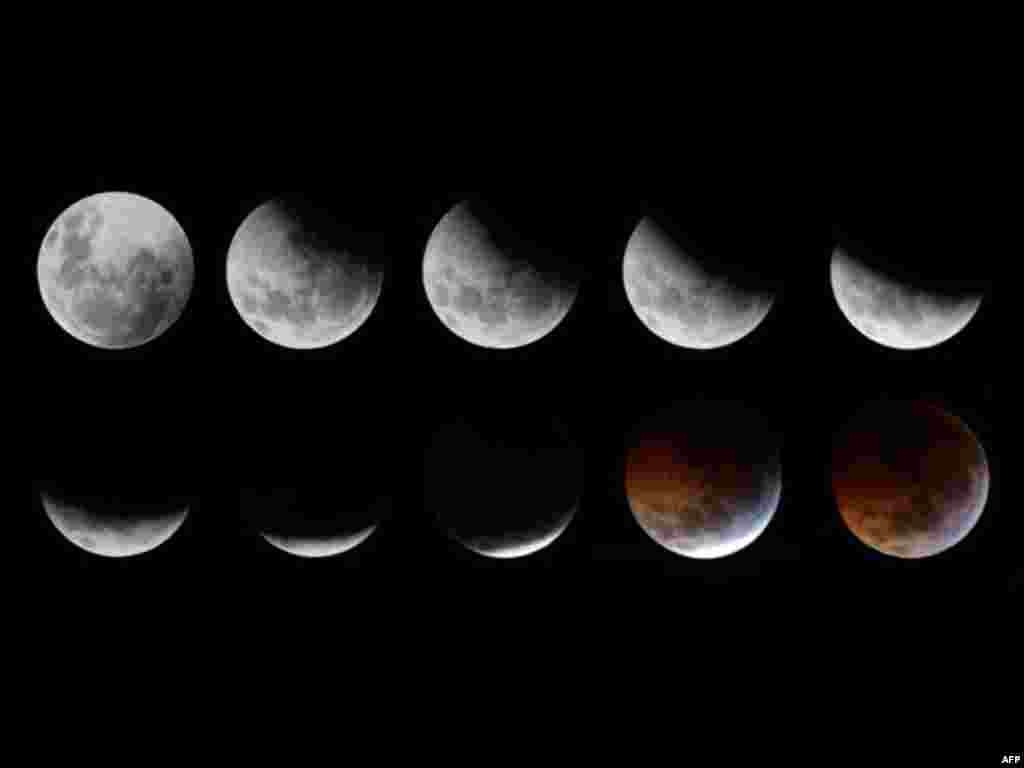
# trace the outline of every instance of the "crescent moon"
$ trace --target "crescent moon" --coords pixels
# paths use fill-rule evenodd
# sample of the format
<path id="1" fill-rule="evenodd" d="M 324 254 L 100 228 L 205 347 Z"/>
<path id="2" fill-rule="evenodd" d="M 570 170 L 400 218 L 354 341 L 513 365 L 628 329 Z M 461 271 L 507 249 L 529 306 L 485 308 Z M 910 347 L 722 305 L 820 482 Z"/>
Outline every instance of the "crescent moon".
<path id="1" fill-rule="evenodd" d="M 63 504 L 42 493 L 41 499 L 48 518 L 62 535 L 73 544 L 93 554 L 108 557 L 125 557 L 138 555 L 156 548 L 168 540 L 181 526 L 190 511 L 187 507 L 179 512 L 126 526 L 113 527 L 81 508 Z"/>
<path id="2" fill-rule="evenodd" d="M 532 540 L 493 548 L 487 548 L 467 542 L 462 542 L 467 548 L 476 553 L 484 556 L 499 559 L 512 559 L 526 556 L 542 550 L 557 540 L 568 527 L 576 515 L 578 508 L 578 504 L 572 507 L 561 522 L 553 529 Z"/>
<path id="3" fill-rule="evenodd" d="M 310 558 L 330 557 L 350 551 L 364 542 L 377 530 L 375 525 L 354 534 L 327 538 L 288 537 L 264 533 L 260 534 L 269 544 L 289 554 L 301 557 Z"/>

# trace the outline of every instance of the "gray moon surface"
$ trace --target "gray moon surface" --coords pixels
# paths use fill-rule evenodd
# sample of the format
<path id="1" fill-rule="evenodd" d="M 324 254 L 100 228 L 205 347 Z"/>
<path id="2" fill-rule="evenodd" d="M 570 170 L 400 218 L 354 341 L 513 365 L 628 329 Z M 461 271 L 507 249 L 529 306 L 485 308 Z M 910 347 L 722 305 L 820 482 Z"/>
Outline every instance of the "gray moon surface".
<path id="1" fill-rule="evenodd" d="M 109 557 L 127 557 L 141 554 L 156 548 L 172 537 L 187 517 L 188 509 L 152 518 L 129 521 L 116 521 L 96 515 L 82 507 L 65 504 L 43 493 L 41 499 L 45 510 L 51 522 L 66 539 L 80 548 L 97 555 Z"/>
<path id="2" fill-rule="evenodd" d="M 533 554 L 542 550 L 556 541 L 568 527 L 577 514 L 578 504 L 567 509 L 563 517 L 552 526 L 538 527 L 531 531 L 511 532 L 493 540 L 482 538 L 473 539 L 467 538 L 456 539 L 468 549 L 480 555 L 498 559 L 513 559 Z"/>
<path id="3" fill-rule="evenodd" d="M 689 253 L 650 217 L 644 217 L 636 226 L 627 244 L 623 260 L 623 281 L 627 298 L 636 315 L 651 332 L 671 344 L 692 349 L 711 349 L 734 343 L 753 331 L 763 320 L 774 304 L 774 295 L 766 292 L 749 290 L 723 274 L 714 274 L 699 260 Z"/>
<path id="4" fill-rule="evenodd" d="M 908 350 L 932 347 L 949 339 L 961 331 L 976 314 L 982 299 L 982 295 L 942 296 L 896 280 L 869 266 L 840 248 L 833 250 L 830 267 L 831 286 L 838 306 L 851 325 L 872 341 L 891 348 Z"/>
<path id="5" fill-rule="evenodd" d="M 169 212 L 153 201 L 132 193 L 110 192 L 85 197 L 62 212 L 51 226 L 41 246 L 37 263 L 38 284 L 46 307 L 57 324 L 76 339 L 98 348 L 117 349 L 137 347 L 160 336 L 179 318 L 192 291 L 194 272 L 192 249 L 182 228 Z"/>
<path id="6" fill-rule="evenodd" d="M 491 232 L 467 201 L 455 206 L 442 217 L 430 235 L 423 257 L 423 286 L 432 309 L 445 326 L 462 339 L 479 346 L 496 349 L 516 348 L 539 340 L 558 326 L 573 306 L 579 288 L 544 273 L 529 255 L 504 252 L 496 245 Z"/>
<path id="7" fill-rule="evenodd" d="M 232 302 L 244 322 L 264 338 L 281 346 L 294 349 L 314 349 L 332 345 L 350 336 L 365 323 L 377 303 L 382 289 L 383 274 L 343 243 L 316 240 L 317 233 L 304 231 L 304 224 L 276 200 L 261 205 L 249 214 L 239 227 L 230 244 L 227 259 L 227 282 Z"/>
<path id="8" fill-rule="evenodd" d="M 330 537 L 319 537 L 286 536 L 267 533 L 262 534 L 264 539 L 273 546 L 287 553 L 301 557 L 312 558 L 329 557 L 345 553 L 357 547 L 369 538 L 378 529 L 375 524 L 355 533 Z"/>

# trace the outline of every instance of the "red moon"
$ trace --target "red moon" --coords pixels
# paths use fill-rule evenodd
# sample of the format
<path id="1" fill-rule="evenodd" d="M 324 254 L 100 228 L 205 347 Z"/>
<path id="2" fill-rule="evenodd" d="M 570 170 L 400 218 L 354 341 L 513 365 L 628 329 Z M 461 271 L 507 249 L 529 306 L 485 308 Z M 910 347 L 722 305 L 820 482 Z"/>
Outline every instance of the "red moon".
<path id="1" fill-rule="evenodd" d="M 941 553 L 963 540 L 979 521 L 987 498 L 989 483 L 988 463 L 981 443 L 961 420 L 936 405 L 920 402 L 874 404 L 858 414 L 837 439 L 833 452 L 832 488 L 842 519 L 853 534 L 866 545 L 882 553 L 901 558 L 921 558 Z"/>

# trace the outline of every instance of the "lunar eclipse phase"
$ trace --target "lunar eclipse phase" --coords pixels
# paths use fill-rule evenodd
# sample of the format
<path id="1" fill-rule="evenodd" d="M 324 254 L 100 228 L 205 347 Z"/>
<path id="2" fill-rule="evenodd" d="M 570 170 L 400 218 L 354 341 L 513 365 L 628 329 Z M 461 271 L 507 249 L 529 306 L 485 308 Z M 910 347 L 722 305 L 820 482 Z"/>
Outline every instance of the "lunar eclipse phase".
<path id="1" fill-rule="evenodd" d="M 510 203 L 495 204 L 476 199 L 461 201 L 443 215 L 431 233 L 424 251 L 422 270 L 423 286 L 432 309 L 445 326 L 459 337 L 476 345 L 494 349 L 510 349 L 530 344 L 549 334 L 571 310 L 578 290 L 578 273 L 559 237 L 552 237 L 552 231 L 568 226 L 562 222 L 546 220 L 537 210 Z"/>
<path id="2" fill-rule="evenodd" d="M 467 408 L 457 417 L 440 425 L 429 442 L 424 461 L 424 501 L 427 511 L 440 530 L 463 547 L 479 555 L 497 559 L 519 558 L 540 551 L 556 540 L 572 522 L 579 507 L 582 482 L 582 455 L 560 422 L 531 413 L 505 414 L 483 408 Z"/>
<path id="3" fill-rule="evenodd" d="M 703 350 L 729 345 L 745 337 L 763 321 L 775 302 L 776 288 L 761 270 L 752 268 L 762 254 L 766 260 L 778 245 L 768 237 L 760 241 L 755 238 L 724 237 L 711 231 L 698 232 L 696 237 L 685 232 L 664 214 L 649 214 L 640 219 L 629 237 L 622 260 L 622 280 L 627 298 L 636 315 L 650 331 L 663 340 L 680 347 Z"/>
<path id="4" fill-rule="evenodd" d="M 860 542 L 883 554 L 908 559 L 931 557 L 950 549 L 967 537 L 980 519 L 987 501 L 990 479 L 986 452 L 976 436 L 961 419 L 935 403 L 924 401 L 881 401 L 869 404 L 854 414 L 835 440 L 832 459 L 832 489 L 842 520 Z"/>
<path id="5" fill-rule="evenodd" d="M 246 324 L 268 341 L 293 349 L 315 349 L 332 345 L 350 336 L 367 321 L 379 298 L 384 280 L 386 257 L 379 253 L 377 244 L 346 219 L 352 212 L 329 210 L 321 201 L 288 193 L 256 207 L 239 226 L 231 242 L 226 263 L 227 283 L 232 302 Z"/>
<path id="6" fill-rule="evenodd" d="M 763 533 L 775 514 L 783 488 L 777 438 L 756 411 L 740 403 L 710 400 L 681 401 L 654 414 L 635 430 L 627 447 L 624 476 L 626 497 L 636 523 L 657 544 L 675 554 L 698 559 L 722 558 L 746 548 Z"/>
<path id="7" fill-rule="evenodd" d="M 46 480 L 39 487 L 40 500 L 47 516 L 54 526 L 68 541 L 86 551 L 101 556 L 117 558 L 139 555 L 154 549 L 170 539 L 184 522 L 189 512 L 189 500 L 183 495 L 155 482 L 152 486 L 136 485 L 126 479 L 65 478 L 59 481 Z"/>

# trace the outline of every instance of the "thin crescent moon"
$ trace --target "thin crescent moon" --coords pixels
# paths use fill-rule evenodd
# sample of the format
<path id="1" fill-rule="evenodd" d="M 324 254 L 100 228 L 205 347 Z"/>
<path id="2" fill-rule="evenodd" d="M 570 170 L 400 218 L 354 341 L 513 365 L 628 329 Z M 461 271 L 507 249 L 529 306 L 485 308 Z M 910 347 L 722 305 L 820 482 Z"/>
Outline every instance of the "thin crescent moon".
<path id="1" fill-rule="evenodd" d="M 377 524 L 351 535 L 328 538 L 287 537 L 274 535 L 267 533 L 261 533 L 262 538 L 276 548 L 289 554 L 301 557 L 312 558 L 330 557 L 350 551 L 366 541 L 377 530 Z"/>
<path id="2" fill-rule="evenodd" d="M 532 541 L 500 548 L 488 550 L 481 547 L 466 543 L 467 548 L 476 553 L 488 557 L 498 559 L 512 559 L 526 556 L 544 549 L 560 537 L 568 527 L 577 513 L 579 505 L 575 504 L 556 528 L 540 537 Z"/>

